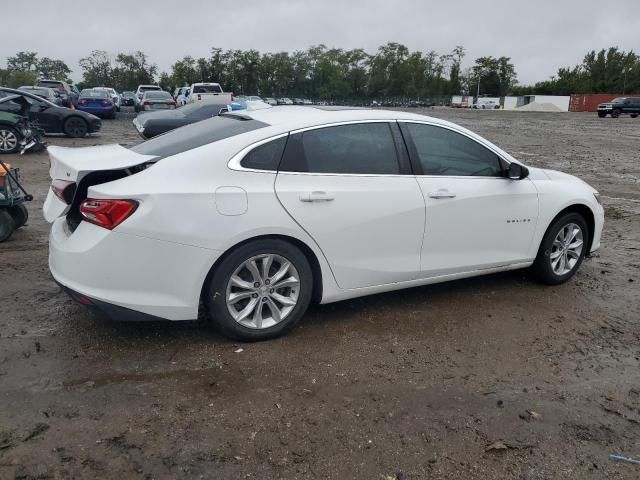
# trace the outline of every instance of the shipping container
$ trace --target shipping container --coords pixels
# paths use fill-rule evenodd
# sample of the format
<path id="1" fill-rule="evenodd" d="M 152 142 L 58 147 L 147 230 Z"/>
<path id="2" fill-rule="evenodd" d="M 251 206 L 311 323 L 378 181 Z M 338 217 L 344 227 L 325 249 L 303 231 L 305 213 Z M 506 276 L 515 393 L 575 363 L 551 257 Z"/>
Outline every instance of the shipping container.
<path id="1" fill-rule="evenodd" d="M 597 112 L 597 104 L 609 102 L 615 98 L 619 97 L 640 96 L 640 94 L 619 94 L 599 93 L 597 94 L 572 94 L 570 100 L 569 111 L 574 112 Z"/>

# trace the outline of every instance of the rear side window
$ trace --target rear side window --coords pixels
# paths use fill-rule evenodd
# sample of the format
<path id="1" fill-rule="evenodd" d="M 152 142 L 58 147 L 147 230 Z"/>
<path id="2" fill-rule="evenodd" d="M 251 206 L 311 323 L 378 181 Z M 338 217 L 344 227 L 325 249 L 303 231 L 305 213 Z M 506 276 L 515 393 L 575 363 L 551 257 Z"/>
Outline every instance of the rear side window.
<path id="1" fill-rule="evenodd" d="M 270 125 L 253 119 L 248 119 L 233 115 L 218 116 L 176 129 L 148 140 L 131 148 L 135 152 L 146 155 L 165 157 L 180 153 L 227 138 L 265 127 Z"/>
<path id="2" fill-rule="evenodd" d="M 415 146 L 417 155 L 424 175 L 463 176 L 481 176 L 498 177 L 503 175 L 501 160 L 497 155 L 476 141 L 466 136 L 448 129 L 431 125 L 407 123 L 406 125 Z"/>
<path id="3" fill-rule="evenodd" d="M 272 171 L 277 171 L 286 143 L 288 137 L 285 136 L 260 145 L 252 150 L 242 159 L 240 163 L 242 167 L 252 169 Z"/>
<path id="4" fill-rule="evenodd" d="M 380 175 L 385 174 L 399 174 L 400 170 L 392 132 L 388 123 L 360 123 L 315 129 L 296 134 L 291 136 L 280 170 L 287 171 L 317 173 L 360 174 Z"/>

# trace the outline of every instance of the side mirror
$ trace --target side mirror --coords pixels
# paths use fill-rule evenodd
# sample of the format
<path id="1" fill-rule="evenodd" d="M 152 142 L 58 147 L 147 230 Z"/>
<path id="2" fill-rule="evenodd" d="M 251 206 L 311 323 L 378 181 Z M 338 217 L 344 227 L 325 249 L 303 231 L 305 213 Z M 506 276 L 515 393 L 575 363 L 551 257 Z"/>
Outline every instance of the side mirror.
<path id="1" fill-rule="evenodd" d="M 526 178 L 529 174 L 529 170 L 525 167 L 517 163 L 511 163 L 508 170 L 507 175 L 509 179 L 516 180 L 520 180 Z"/>

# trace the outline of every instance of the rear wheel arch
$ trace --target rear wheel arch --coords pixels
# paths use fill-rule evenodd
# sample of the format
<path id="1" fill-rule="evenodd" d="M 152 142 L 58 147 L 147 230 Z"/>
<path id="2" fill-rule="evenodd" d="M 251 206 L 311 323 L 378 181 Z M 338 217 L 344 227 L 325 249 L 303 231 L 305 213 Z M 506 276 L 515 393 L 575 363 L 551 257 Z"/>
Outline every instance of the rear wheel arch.
<path id="1" fill-rule="evenodd" d="M 269 234 L 249 238 L 235 244 L 227 249 L 214 263 L 211 267 L 202 285 L 200 298 L 202 303 L 203 296 L 212 277 L 218 265 L 232 253 L 246 244 L 262 240 L 272 240 L 277 239 L 291 244 L 299 249 L 305 256 L 311 267 L 313 280 L 312 291 L 312 301 L 318 303 L 322 300 L 323 288 L 322 271 L 319 260 L 311 248 L 304 242 L 289 235 Z"/>

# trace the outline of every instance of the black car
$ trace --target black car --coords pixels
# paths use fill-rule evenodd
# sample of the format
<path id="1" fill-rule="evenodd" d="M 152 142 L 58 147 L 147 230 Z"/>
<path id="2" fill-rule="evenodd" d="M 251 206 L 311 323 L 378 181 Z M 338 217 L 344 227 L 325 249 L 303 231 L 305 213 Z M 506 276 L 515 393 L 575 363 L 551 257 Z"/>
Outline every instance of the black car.
<path id="1" fill-rule="evenodd" d="M 138 115 L 133 121 L 133 123 L 139 133 L 143 138 L 148 139 L 174 129 L 216 116 L 223 112 L 227 111 L 227 104 L 214 104 L 194 103 L 172 110 L 166 110 L 154 111 Z"/>
<path id="2" fill-rule="evenodd" d="M 640 97 L 618 97 L 609 102 L 602 103 L 597 106 L 597 113 L 600 118 L 604 118 L 609 113 L 613 118 L 617 118 L 622 114 L 629 114 L 631 118 L 636 118 L 640 113 Z"/>
<path id="3" fill-rule="evenodd" d="M 130 91 L 126 91 L 121 93 L 121 105 L 126 106 L 136 106 L 139 101 L 138 97 L 136 96 L 135 92 Z"/>
<path id="4" fill-rule="evenodd" d="M 97 133 L 101 127 L 101 120 L 97 117 L 91 114 L 84 112 L 59 106 L 33 94 L 24 91 L 6 88 L 0 88 L 0 98 L 12 95 L 20 95 L 28 98 L 31 103 L 30 119 L 40 128 L 44 130 L 46 134 L 53 134 L 62 133 L 70 137 L 83 137 L 88 133 Z M 3 103 L 1 107 L 2 111 L 12 112 L 16 112 L 20 110 L 20 106 L 14 102 L 9 101 Z"/>

